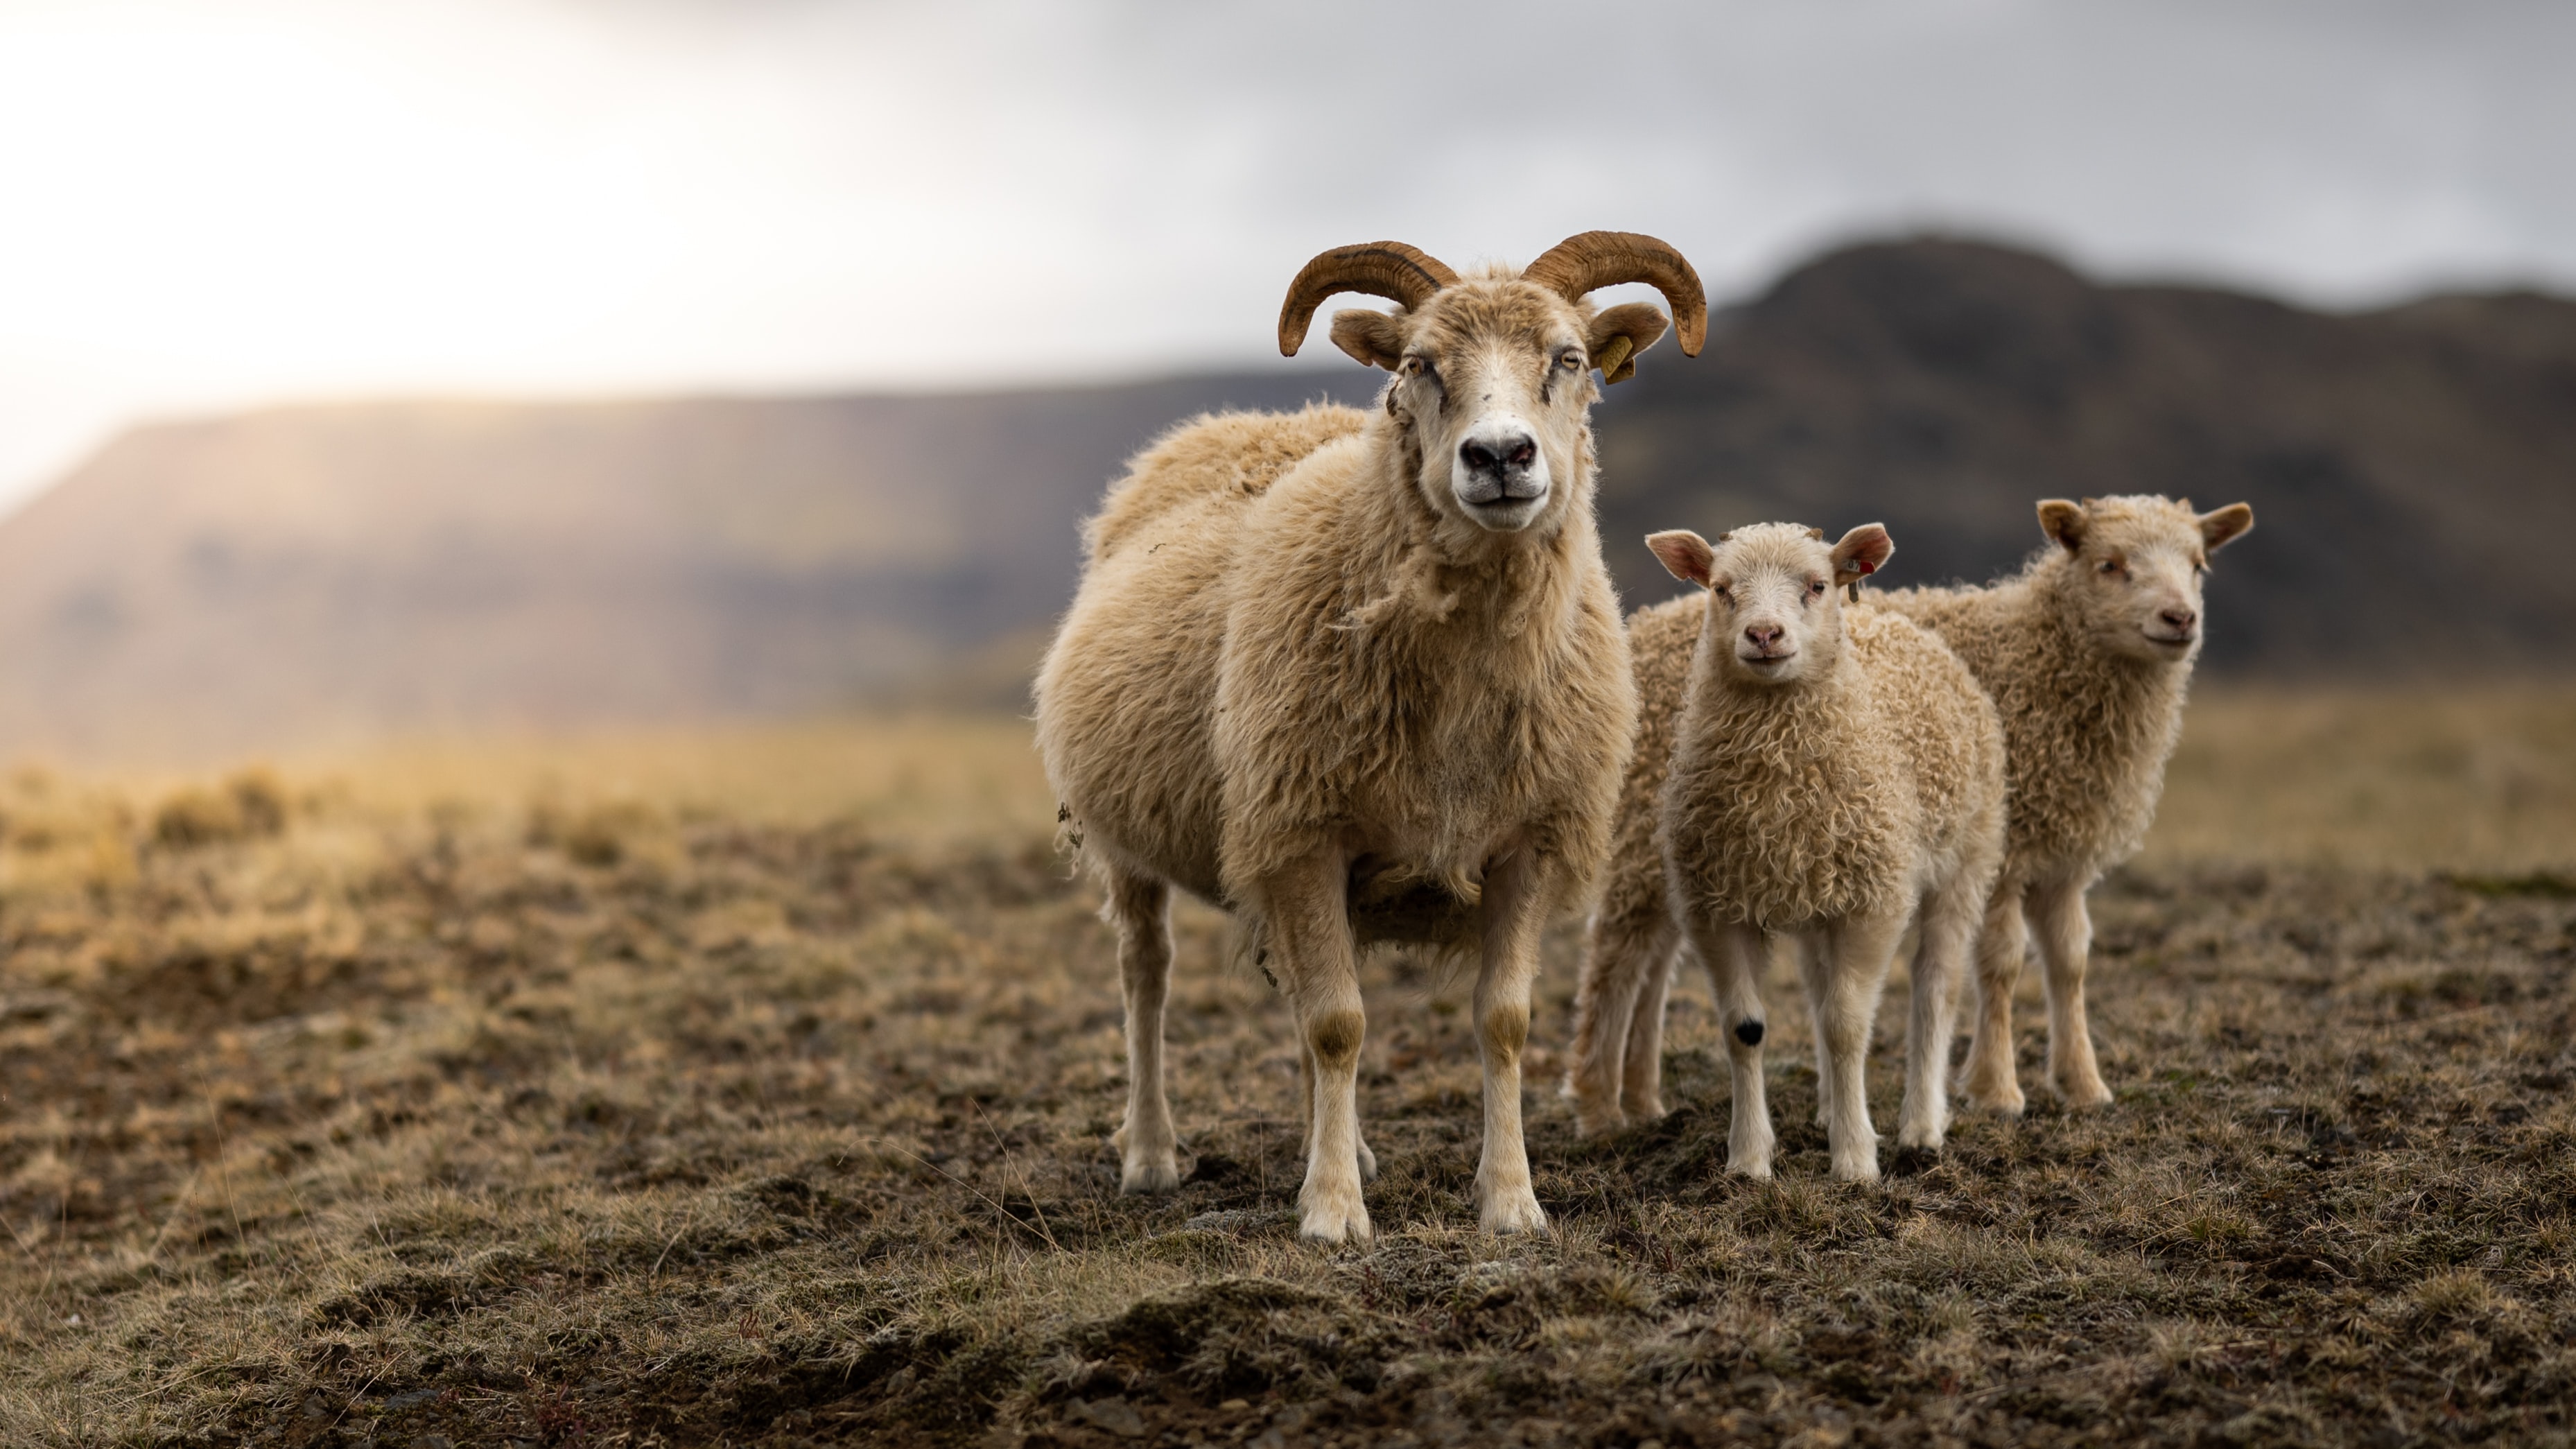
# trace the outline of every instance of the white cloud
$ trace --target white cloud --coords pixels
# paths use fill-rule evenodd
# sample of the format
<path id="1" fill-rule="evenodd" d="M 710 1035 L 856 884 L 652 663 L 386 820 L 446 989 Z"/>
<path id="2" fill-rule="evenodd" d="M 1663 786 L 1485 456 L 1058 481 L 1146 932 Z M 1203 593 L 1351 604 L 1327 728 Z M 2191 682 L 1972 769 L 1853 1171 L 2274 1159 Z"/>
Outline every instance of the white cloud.
<path id="1" fill-rule="evenodd" d="M 1684 246 L 1720 290 L 1749 288 L 1820 240 L 1931 220 L 2046 240 L 2111 271 L 2208 274 L 2331 301 L 2380 298 L 2433 279 L 2576 279 L 2576 176 L 2554 152 L 2576 128 L 2576 101 L 2552 70 L 2576 40 L 2576 10 L 2526 5 L 2226 4 L 2213 0 L 2074 6 L 2015 0 L 1637 6 L 1576 25 L 1562 6 L 764 3 L 661 0 L 245 0 L 221 7 L 112 0 L 0 1 L 0 503 L 118 418 L 317 394 L 944 385 L 1264 360 L 1280 284 L 1316 248 L 1391 234 L 1458 261 L 1527 254 L 1588 225 L 1653 230 Z"/>

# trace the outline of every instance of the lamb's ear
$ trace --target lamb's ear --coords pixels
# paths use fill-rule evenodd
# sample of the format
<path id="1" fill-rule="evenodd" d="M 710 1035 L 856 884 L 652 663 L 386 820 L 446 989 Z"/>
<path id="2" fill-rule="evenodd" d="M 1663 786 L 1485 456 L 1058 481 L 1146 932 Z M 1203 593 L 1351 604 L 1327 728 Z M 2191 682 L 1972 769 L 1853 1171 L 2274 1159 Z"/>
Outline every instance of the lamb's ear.
<path id="1" fill-rule="evenodd" d="M 1633 376 L 1635 357 L 1651 347 L 1667 331 L 1670 322 L 1660 310 L 1647 303 L 1628 303 L 1606 309 L 1593 319 L 1585 346 L 1594 366 L 1603 371 L 1605 384 L 1617 383 Z"/>
<path id="2" fill-rule="evenodd" d="M 1714 552 L 1709 543 L 1696 533 L 1688 530 L 1671 530 L 1647 536 L 1646 544 L 1675 578 L 1706 588 L 1711 582 Z"/>
<path id="3" fill-rule="evenodd" d="M 2197 521 L 2206 548 L 2213 552 L 2250 530 L 2255 522 L 2250 505 L 2241 502 L 2198 515 Z"/>
<path id="4" fill-rule="evenodd" d="M 2063 499 L 2047 499 L 2037 505 L 2038 518 L 2043 531 L 2070 553 L 2080 550 L 2088 522 L 2085 509 L 2078 503 Z"/>
<path id="5" fill-rule="evenodd" d="M 1334 313 L 1329 335 L 1333 343 L 1348 355 L 1363 363 L 1394 371 L 1401 359 L 1404 340 L 1403 329 L 1397 318 L 1391 314 L 1367 309 L 1347 309 Z"/>
<path id="6" fill-rule="evenodd" d="M 1853 528 L 1836 544 L 1831 554 L 1838 584 L 1851 584 L 1882 569 L 1894 553 L 1892 540 L 1883 525 L 1874 522 Z"/>

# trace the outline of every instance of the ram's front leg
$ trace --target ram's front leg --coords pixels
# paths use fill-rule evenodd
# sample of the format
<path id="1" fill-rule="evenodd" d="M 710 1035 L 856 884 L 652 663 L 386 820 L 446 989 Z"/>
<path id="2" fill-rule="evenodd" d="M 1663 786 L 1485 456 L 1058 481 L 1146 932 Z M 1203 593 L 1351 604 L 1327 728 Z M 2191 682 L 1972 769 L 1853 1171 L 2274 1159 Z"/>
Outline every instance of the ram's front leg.
<path id="1" fill-rule="evenodd" d="M 1482 963 L 1472 1002 L 1483 1069 L 1484 1133 L 1475 1189 L 1481 1227 L 1492 1233 L 1544 1232 L 1549 1221 L 1534 1196 L 1523 1131 L 1521 1066 L 1531 1019 L 1531 993 L 1538 966 L 1540 937 L 1544 927 L 1545 894 L 1542 864 L 1525 852 L 1517 852 L 1487 867 L 1481 907 Z M 1609 1030 L 1617 1031 L 1621 1023 L 1604 1023 Z"/>
<path id="2" fill-rule="evenodd" d="M 1356 1104 L 1356 1069 L 1366 1026 L 1347 914 L 1347 862 L 1339 849 L 1322 849 L 1259 881 L 1253 893 L 1278 958 L 1280 981 L 1294 1013 L 1305 1065 L 1308 1096 L 1307 1171 L 1300 1195 L 1302 1237 L 1327 1242 L 1368 1239 L 1373 1232 L 1363 1196 Z"/>

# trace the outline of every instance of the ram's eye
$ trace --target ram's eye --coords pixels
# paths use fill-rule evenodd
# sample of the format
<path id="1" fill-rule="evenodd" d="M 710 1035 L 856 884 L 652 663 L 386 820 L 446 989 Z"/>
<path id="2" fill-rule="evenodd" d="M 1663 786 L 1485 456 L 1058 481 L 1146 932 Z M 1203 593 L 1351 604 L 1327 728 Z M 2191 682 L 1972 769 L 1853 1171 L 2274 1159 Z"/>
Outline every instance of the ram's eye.
<path id="1" fill-rule="evenodd" d="M 1579 352 L 1569 350 L 1561 355 L 1558 360 L 1558 367 L 1570 371 L 1578 371 L 1582 369 L 1583 357 Z"/>

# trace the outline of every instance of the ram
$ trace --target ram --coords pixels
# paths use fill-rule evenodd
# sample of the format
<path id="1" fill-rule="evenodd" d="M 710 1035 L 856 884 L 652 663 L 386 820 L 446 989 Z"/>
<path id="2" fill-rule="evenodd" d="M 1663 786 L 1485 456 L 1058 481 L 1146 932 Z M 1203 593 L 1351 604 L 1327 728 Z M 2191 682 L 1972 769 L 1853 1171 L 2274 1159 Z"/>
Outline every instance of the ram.
<path id="1" fill-rule="evenodd" d="M 1649 303 L 1594 309 L 1586 294 L 1614 283 L 1651 282 L 1670 301 L 1686 354 L 1705 340 L 1705 295 L 1687 261 L 1654 238 L 1596 231 L 1568 239 L 1523 269 L 1495 266 L 1464 277 L 1417 249 L 1389 241 L 1324 252 L 1294 278 L 1279 322 L 1282 353 L 1296 353 L 1318 304 L 1342 291 L 1390 298 L 1397 310 L 1336 313 L 1330 335 L 1343 352 L 1393 373 L 1375 409 L 1213 417 L 1182 426 L 1137 459 L 1090 526 L 1087 569 L 1037 681 L 1038 738 L 1047 769 L 1119 937 L 1130 1077 L 1118 1147 L 1127 1191 L 1170 1189 L 1179 1177 L 1161 1059 L 1173 887 L 1236 912 L 1295 1013 L 1308 1132 L 1300 1230 L 1328 1242 L 1371 1234 L 1361 1183 L 1375 1171 L 1356 1119 L 1356 1072 L 1365 1029 L 1356 953 L 1374 942 L 1408 942 L 1477 959 L 1473 1004 L 1484 1074 L 1484 1146 L 1475 1184 L 1481 1225 L 1494 1232 L 1544 1229 L 1522 1142 L 1520 1073 L 1540 934 L 1551 916 L 1580 903 L 1603 850 L 1636 709 L 1621 626 L 1594 528 L 1593 370 L 1618 381 L 1669 324 Z"/>
<path id="2" fill-rule="evenodd" d="M 1761 1066 L 1767 1026 L 1758 983 L 1774 936 L 1796 940 L 1815 1025 L 1819 1120 L 1827 1127 L 1833 1176 L 1856 1181 L 1877 1177 L 1876 1139 L 1865 1101 L 1864 1064 L 1879 994 L 1906 927 L 1918 926 L 1900 1144 L 1938 1148 L 1947 1128 L 1946 1082 L 1956 989 L 2003 852 L 2004 742 L 1994 708 L 1967 669 L 1931 631 L 1865 603 L 1846 610 L 1842 593 L 1888 561 L 1894 548 L 1883 527 L 1864 524 L 1830 547 L 1815 529 L 1765 523 L 1724 534 L 1714 546 L 1688 530 L 1657 534 L 1647 542 L 1672 572 L 1703 590 L 1642 612 L 1630 622 L 1645 734 L 1623 789 L 1614 855 L 1587 947 L 1568 1088 L 1586 1133 L 1658 1114 L 1661 1021 L 1676 947 L 1685 938 L 1710 971 L 1733 1070 L 1729 1171 L 1768 1178 L 1774 1145 Z"/>
<path id="3" fill-rule="evenodd" d="M 2011 998 L 2036 928 L 2048 1010 L 2047 1078 L 2068 1106 L 2107 1104 L 2086 1016 L 2084 992 L 2091 933 L 2084 897 L 2101 872 L 2136 852 L 2153 818 L 2202 637 L 2202 586 L 2211 553 L 2252 528 L 2253 510 L 2242 502 L 2197 515 L 2189 503 L 2149 495 L 2050 501 L 2036 505 L 2047 543 L 2017 576 L 1986 587 L 1904 589 L 1874 595 L 1878 603 L 1936 629 L 1994 698 L 2005 722 L 2010 788 L 2007 856 L 1977 944 L 1977 1005 L 1964 1089 L 1971 1103 L 2018 1116 L 2023 1108 L 2011 1034 Z"/>

